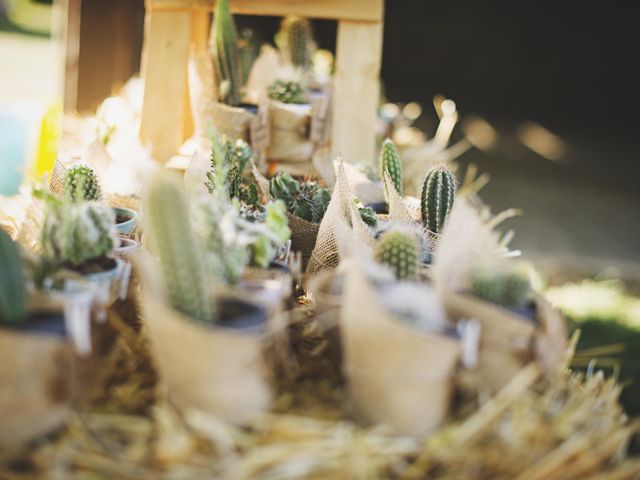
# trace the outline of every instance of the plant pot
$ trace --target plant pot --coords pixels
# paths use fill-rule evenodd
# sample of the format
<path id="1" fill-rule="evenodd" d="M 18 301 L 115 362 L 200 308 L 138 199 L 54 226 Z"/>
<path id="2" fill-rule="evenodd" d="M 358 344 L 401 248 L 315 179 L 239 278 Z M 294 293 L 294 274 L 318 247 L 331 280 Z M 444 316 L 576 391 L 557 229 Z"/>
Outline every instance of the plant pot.
<path id="1" fill-rule="evenodd" d="M 0 325 L 0 386 L 0 449 L 18 449 L 31 440 L 51 432 L 61 427 L 72 412 L 73 372 L 74 355 L 66 333 L 64 316 L 60 313 L 38 312 L 31 314 L 27 324 L 23 326 L 14 326 Z"/>
<path id="2" fill-rule="evenodd" d="M 320 226 L 320 224 L 313 223 L 291 214 L 288 211 L 286 214 L 291 232 L 291 250 L 301 252 L 302 256 L 302 265 L 303 271 L 305 270 L 315 246 Z"/>
<path id="3" fill-rule="evenodd" d="M 126 237 L 120 236 L 120 245 L 114 249 L 114 254 L 120 258 L 124 259 L 128 259 L 139 249 L 140 245 L 137 241 Z"/>
<path id="4" fill-rule="evenodd" d="M 310 136 L 310 127 L 312 108 L 312 104 L 288 104 L 277 101 L 271 100 L 269 104 L 270 141 L 267 151 L 267 157 L 269 161 L 284 162 L 310 162 L 315 148 Z"/>
<path id="5" fill-rule="evenodd" d="M 388 215 L 389 212 L 387 203 L 385 202 L 375 202 L 377 203 L 372 203 L 365 206 L 371 208 L 372 208 L 376 214 Z"/>
<path id="6" fill-rule="evenodd" d="M 267 339 L 266 316 L 264 309 L 243 301 L 223 299 L 218 302 L 219 314 L 222 322 L 209 325 L 199 323 L 168 306 L 159 295 L 154 293 L 153 280 L 146 276 L 143 291 L 144 320 L 148 327 L 155 359 L 170 399 L 181 410 L 196 408 L 216 416 L 225 421 L 235 424 L 245 424 L 258 414 L 267 410 L 272 398 L 269 370 L 263 356 L 263 350 Z"/>
<path id="7" fill-rule="evenodd" d="M 481 323 L 478 367 L 470 374 L 469 383 L 472 388 L 490 394 L 495 393 L 507 384 L 519 370 L 532 361 L 537 361 L 549 375 L 562 364 L 565 355 L 566 341 L 566 325 L 561 315 L 541 296 L 535 296 L 533 302 L 535 313 L 535 319 L 528 318 L 530 311 L 526 316 L 467 293 L 446 293 L 443 298 L 445 309 L 452 320 L 476 318 Z"/>
<path id="8" fill-rule="evenodd" d="M 459 341 L 450 335 L 420 331 L 396 318 L 383 307 L 376 292 L 365 276 L 354 264 L 346 277 L 344 301 L 340 323 L 343 355 L 343 369 L 348 382 L 350 395 L 359 414 L 368 421 L 387 425 L 396 433 L 403 435 L 422 435 L 434 429 L 443 423 L 451 405 L 456 371 L 461 351 Z"/>
<path id="9" fill-rule="evenodd" d="M 211 105 L 210 114 L 210 122 L 219 134 L 223 134 L 234 140 L 241 139 L 250 143 L 250 129 L 252 120 L 256 117 L 257 109 L 257 105 L 246 104 L 236 107 L 231 106 L 221 103 L 215 103 Z"/>
<path id="10" fill-rule="evenodd" d="M 128 208 L 120 207 L 114 207 L 113 209 L 116 215 L 116 228 L 119 234 L 130 234 L 134 229 L 137 223 L 138 215 L 136 211 Z"/>
<path id="11" fill-rule="evenodd" d="M 82 275 L 84 281 L 90 283 L 94 291 L 94 302 L 98 307 L 98 320 L 103 321 L 106 317 L 105 309 L 113 303 L 119 296 L 120 292 L 119 285 L 119 281 L 125 268 L 125 263 L 122 259 L 118 258 L 105 257 L 101 262 L 102 271 L 96 271 L 88 272 L 81 270 L 73 270 Z M 75 288 L 73 279 L 68 279 L 69 288 Z"/>
<path id="12" fill-rule="evenodd" d="M 265 307 L 269 313 L 275 313 L 281 310 L 284 301 L 291 296 L 292 290 L 292 279 L 291 274 L 287 266 L 272 262 L 273 266 L 268 269 L 251 268 L 246 270 L 244 275 L 239 283 L 238 288 L 248 294 L 250 298 L 256 301 Z"/>

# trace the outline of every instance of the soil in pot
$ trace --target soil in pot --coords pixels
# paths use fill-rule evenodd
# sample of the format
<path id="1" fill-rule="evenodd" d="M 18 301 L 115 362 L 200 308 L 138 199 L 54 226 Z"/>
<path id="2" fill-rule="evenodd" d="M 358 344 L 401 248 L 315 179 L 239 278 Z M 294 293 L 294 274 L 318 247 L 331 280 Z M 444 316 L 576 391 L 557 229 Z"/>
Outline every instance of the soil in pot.
<path id="1" fill-rule="evenodd" d="M 132 219 L 133 217 L 128 212 L 118 209 L 116 211 L 116 224 L 121 224 L 126 222 Z"/>
<path id="2" fill-rule="evenodd" d="M 219 318 L 212 326 L 249 332 L 262 333 L 266 328 L 266 322 L 267 318 L 266 311 L 257 305 L 237 299 L 231 298 L 218 299 L 217 305 Z"/>
<path id="3" fill-rule="evenodd" d="M 83 275 L 107 272 L 116 268 L 117 267 L 117 263 L 115 259 L 107 256 L 103 256 L 96 259 L 90 260 L 78 266 L 76 266 L 66 263 L 62 265 L 62 267 L 76 272 Z"/>

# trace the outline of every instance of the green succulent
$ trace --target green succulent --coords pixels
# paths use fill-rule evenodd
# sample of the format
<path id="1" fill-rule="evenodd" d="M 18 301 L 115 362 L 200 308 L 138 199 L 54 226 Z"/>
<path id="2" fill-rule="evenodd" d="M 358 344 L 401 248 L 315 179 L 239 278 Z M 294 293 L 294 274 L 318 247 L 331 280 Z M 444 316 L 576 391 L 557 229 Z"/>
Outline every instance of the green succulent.
<path id="1" fill-rule="evenodd" d="M 207 174 L 205 184 L 209 192 L 212 194 L 216 187 L 216 165 L 221 165 L 220 169 L 223 174 L 222 181 L 230 198 L 235 198 L 241 195 L 242 175 L 247 166 L 253 157 L 254 153 L 248 143 L 240 139 L 234 141 L 224 136 L 220 140 L 216 135 L 211 152 L 211 169 Z M 221 158 L 217 158 L 219 154 Z"/>
<path id="2" fill-rule="evenodd" d="M 307 70 L 312 66 L 312 57 L 313 35 L 311 25 L 308 19 L 297 17 L 288 17 L 285 21 L 284 29 L 286 33 L 286 43 L 289 59 L 294 66 Z"/>
<path id="3" fill-rule="evenodd" d="M 317 182 L 308 180 L 300 182 L 287 173 L 280 173 L 270 180 L 270 193 L 276 199 L 283 200 L 289 213 L 296 216 L 313 223 L 320 223 L 328 206 L 331 196 L 330 191 L 320 186 Z"/>
<path id="4" fill-rule="evenodd" d="M 414 281 L 418 278 L 420 266 L 420 245 L 418 240 L 412 232 L 405 232 L 398 230 L 389 230 L 383 234 L 377 242 L 374 254 L 376 261 L 390 268 L 398 280 Z"/>
<path id="5" fill-rule="evenodd" d="M 505 260 L 501 262 L 490 263 L 476 267 L 471 274 L 471 292 L 481 298 L 506 307 L 519 308 L 525 307 L 531 300 L 533 292 L 529 272 L 524 264 Z"/>
<path id="6" fill-rule="evenodd" d="M 242 100 L 241 91 L 243 82 L 235 23 L 229 7 L 229 0 L 217 0 L 215 9 L 210 42 L 215 64 L 219 90 L 222 102 L 232 106 L 239 106 Z"/>
<path id="7" fill-rule="evenodd" d="M 430 231 L 437 234 L 441 232 L 454 203 L 456 188 L 456 179 L 452 172 L 444 165 L 438 165 L 431 169 L 428 173 L 423 183 L 421 199 L 421 212 L 423 227 Z"/>
<path id="8" fill-rule="evenodd" d="M 94 172 L 90 167 L 83 165 L 78 165 L 69 169 L 66 174 L 64 182 L 64 188 L 65 194 L 70 201 L 75 202 L 79 202 L 85 200 L 100 200 L 102 196 L 100 184 Z"/>
<path id="9" fill-rule="evenodd" d="M 300 82 L 281 80 L 275 80 L 274 83 L 269 86 L 267 90 L 269 98 L 288 104 L 302 104 L 307 103 L 306 93 L 304 88 Z"/>
<path id="10" fill-rule="evenodd" d="M 13 324 L 19 324 L 24 322 L 27 316 L 27 307 L 26 309 L 27 295 L 25 284 L 24 265 L 20 251 L 7 232 L 0 229 L 0 267 L 0 323 Z"/>
<path id="11" fill-rule="evenodd" d="M 380 162 L 381 178 L 384 178 L 385 172 L 388 173 L 398 194 L 401 196 L 403 195 L 403 175 L 402 166 L 397 149 L 391 139 L 388 138 L 384 140 L 380 153 Z M 385 195 L 387 203 L 389 203 L 389 195 L 385 184 Z"/>

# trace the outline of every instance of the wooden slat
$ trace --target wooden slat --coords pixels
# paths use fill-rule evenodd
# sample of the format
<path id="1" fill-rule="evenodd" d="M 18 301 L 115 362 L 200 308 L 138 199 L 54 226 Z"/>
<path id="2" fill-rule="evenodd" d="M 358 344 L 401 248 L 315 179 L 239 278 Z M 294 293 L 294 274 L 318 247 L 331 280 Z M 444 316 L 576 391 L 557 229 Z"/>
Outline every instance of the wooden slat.
<path id="1" fill-rule="evenodd" d="M 336 55 L 336 71 L 334 79 L 332 150 L 334 157 L 340 152 L 347 162 L 373 162 L 375 155 L 375 127 L 377 108 L 379 97 L 379 75 L 382 51 L 383 23 L 375 24 L 345 21 L 339 21 Z"/>
<path id="2" fill-rule="evenodd" d="M 384 0 L 232 0 L 230 4 L 233 12 L 238 14 L 276 16 L 293 15 L 311 18 L 317 18 L 337 20 L 347 20 L 365 22 L 382 22 Z M 177 11 L 187 9 L 201 9 L 213 11 L 215 0 L 148 0 L 148 8 L 155 10 L 170 10 Z"/>
<path id="3" fill-rule="evenodd" d="M 150 142 L 155 160 L 165 163 L 176 152 L 182 141 L 183 129 L 184 97 L 187 86 L 187 68 L 189 53 L 191 14 L 187 12 L 147 12 L 147 28 L 144 51 L 146 55 L 143 74 L 145 85 L 140 135 L 142 140 Z"/>
<path id="4" fill-rule="evenodd" d="M 195 57 L 202 51 L 207 49 L 208 45 L 208 38 L 210 26 L 210 17 L 209 12 L 202 10 L 195 10 L 191 12 L 191 29 L 190 52 L 191 58 Z M 184 109 L 183 141 L 191 137 L 194 131 L 194 123 L 188 81 L 184 99 L 185 105 Z"/>

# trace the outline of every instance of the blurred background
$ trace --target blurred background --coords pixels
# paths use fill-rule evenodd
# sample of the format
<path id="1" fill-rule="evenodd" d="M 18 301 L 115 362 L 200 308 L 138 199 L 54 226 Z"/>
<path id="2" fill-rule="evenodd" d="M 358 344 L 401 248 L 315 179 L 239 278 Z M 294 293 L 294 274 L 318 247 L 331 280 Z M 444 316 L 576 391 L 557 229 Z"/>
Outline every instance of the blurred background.
<path id="1" fill-rule="evenodd" d="M 403 0 L 386 2 L 382 79 L 386 100 L 394 102 L 420 102 L 424 111 L 416 123 L 431 137 L 438 122 L 431 103 L 437 93 L 455 100 L 462 119 L 453 136 L 479 136 L 478 144 L 459 159 L 463 167 L 473 162 L 492 179 L 480 194 L 495 212 L 511 207 L 523 209 L 523 216 L 507 222 L 517 232 L 513 244 L 538 265 L 556 285 L 583 278 L 622 279 L 626 292 L 640 294 L 640 160 L 636 118 L 638 107 L 635 51 L 640 39 L 631 10 L 615 4 L 542 0 L 537 2 Z M 0 0 L 0 162 L 18 165 L 34 153 L 26 151 L 29 138 L 46 136 L 48 121 L 64 110 L 89 112 L 140 68 L 144 15 L 144 0 L 54 0 L 6 0 Z M 614 353 L 613 367 L 625 358 L 640 357 L 640 309 L 636 298 L 625 295 L 620 283 L 578 284 L 552 293 L 574 320 L 593 332 L 581 342 L 584 349 L 603 343 L 601 322 L 611 337 L 609 344 L 622 344 L 625 353 Z M 266 40 L 271 40 L 279 25 L 279 18 L 239 17 L 240 25 L 250 27 Z M 336 23 L 320 21 L 314 24 L 319 47 L 335 48 Z M 18 180 L 5 173 L 0 180 L 0 194 L 10 194 Z M 640 379 L 640 367 L 623 364 L 626 375 Z M 635 384 L 635 405 L 640 411 L 640 387 Z"/>

